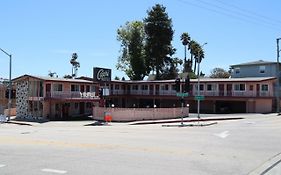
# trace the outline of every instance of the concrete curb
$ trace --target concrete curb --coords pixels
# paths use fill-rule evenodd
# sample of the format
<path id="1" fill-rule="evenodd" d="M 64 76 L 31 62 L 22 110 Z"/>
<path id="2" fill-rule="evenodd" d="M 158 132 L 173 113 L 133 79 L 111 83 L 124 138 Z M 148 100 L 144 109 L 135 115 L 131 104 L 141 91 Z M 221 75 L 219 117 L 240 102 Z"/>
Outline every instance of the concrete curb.
<path id="1" fill-rule="evenodd" d="M 199 119 L 184 119 L 183 122 L 198 122 L 213 121 L 217 121 L 232 120 L 236 120 L 245 119 L 241 117 L 231 117 L 229 118 L 202 118 L 198 120 Z M 144 121 L 136 122 L 128 125 L 142 125 L 153 124 L 157 124 L 174 123 L 178 123 L 182 121 L 181 119 L 176 119 L 178 120 L 169 120 L 153 121 Z"/>
<path id="2" fill-rule="evenodd" d="M 256 169 L 248 174 L 251 175 L 264 175 L 268 173 L 271 174 L 270 172 L 273 168 L 278 167 L 277 169 L 281 172 L 280 168 L 281 166 L 281 153 L 278 153 L 278 154 L 274 156 L 269 159 L 264 163 Z"/>

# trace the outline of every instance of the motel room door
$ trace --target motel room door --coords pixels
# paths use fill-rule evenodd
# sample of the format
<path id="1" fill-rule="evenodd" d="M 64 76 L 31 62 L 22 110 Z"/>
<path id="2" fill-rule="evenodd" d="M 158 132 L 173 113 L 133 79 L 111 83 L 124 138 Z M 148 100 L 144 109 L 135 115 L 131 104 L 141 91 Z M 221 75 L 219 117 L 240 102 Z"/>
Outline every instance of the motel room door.
<path id="1" fill-rule="evenodd" d="M 154 95 L 154 86 L 152 85 L 149 86 L 149 91 L 150 93 L 148 94 L 153 95 Z"/>
<path id="2" fill-rule="evenodd" d="M 51 84 L 46 84 L 46 95 L 47 97 L 51 97 Z"/>
<path id="3" fill-rule="evenodd" d="M 219 84 L 219 96 L 224 96 L 224 84 Z"/>
<path id="4" fill-rule="evenodd" d="M 80 92 L 84 92 L 84 85 L 81 85 L 80 88 Z"/>
<path id="5" fill-rule="evenodd" d="M 80 114 L 84 114 L 85 112 L 85 103 L 84 102 L 80 102 L 79 107 L 80 105 Z"/>
<path id="6" fill-rule="evenodd" d="M 260 84 L 256 84 L 256 96 L 259 97 L 260 95 Z"/>
<path id="7" fill-rule="evenodd" d="M 232 84 L 227 84 L 227 96 L 232 96 Z"/>

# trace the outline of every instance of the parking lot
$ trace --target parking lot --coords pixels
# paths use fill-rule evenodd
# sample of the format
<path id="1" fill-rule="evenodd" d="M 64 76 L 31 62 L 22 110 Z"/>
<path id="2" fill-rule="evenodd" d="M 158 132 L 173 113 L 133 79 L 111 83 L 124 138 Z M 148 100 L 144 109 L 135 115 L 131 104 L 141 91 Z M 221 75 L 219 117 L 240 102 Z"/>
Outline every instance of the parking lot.
<path id="1" fill-rule="evenodd" d="M 238 114 L 234 115 L 204 116 L 213 118 L 230 117 L 244 117 L 240 120 L 224 120 L 208 126 L 197 126 L 198 122 L 186 123 L 195 125 L 184 127 L 177 127 L 177 123 L 167 124 L 163 123 L 139 125 L 130 125 L 133 123 L 111 123 L 107 125 L 98 125 L 93 121 L 68 121 L 39 123 L 31 122 L 6 123 L 0 125 L 0 174 L 107 174 L 202 174 L 280 174 L 281 148 L 281 117 L 274 114 Z M 205 121 L 200 124 L 207 124 L 212 121 Z M 174 125 L 169 127 L 162 125 Z"/>

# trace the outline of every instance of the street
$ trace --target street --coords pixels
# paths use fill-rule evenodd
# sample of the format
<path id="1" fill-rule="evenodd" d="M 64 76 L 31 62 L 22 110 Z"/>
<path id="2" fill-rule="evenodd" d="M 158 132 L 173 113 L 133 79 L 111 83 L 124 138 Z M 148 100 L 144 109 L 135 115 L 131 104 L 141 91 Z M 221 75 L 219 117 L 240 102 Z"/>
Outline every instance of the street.
<path id="1" fill-rule="evenodd" d="M 41 123 L 28 122 L 29 126 L 9 123 L 0 124 L 0 174 L 10 175 L 17 174 L 25 175 L 62 174 L 128 174 L 151 175 L 159 174 L 163 175 L 178 174 L 215 174 L 281 174 L 281 117 L 274 114 L 237 114 L 237 116 L 245 118 L 240 120 L 219 121 L 215 124 L 209 126 L 177 127 L 164 127 L 160 124 L 152 125 L 129 125 L 129 123 L 113 123 L 103 126 L 93 126 L 94 121 L 83 121 L 51 122 Z"/>

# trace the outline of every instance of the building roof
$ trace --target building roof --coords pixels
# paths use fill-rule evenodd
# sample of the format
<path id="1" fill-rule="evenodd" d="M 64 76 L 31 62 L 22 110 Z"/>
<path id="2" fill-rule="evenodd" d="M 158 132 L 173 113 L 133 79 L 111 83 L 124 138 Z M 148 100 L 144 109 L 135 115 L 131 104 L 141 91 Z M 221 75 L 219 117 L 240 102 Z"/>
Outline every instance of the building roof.
<path id="1" fill-rule="evenodd" d="M 38 79 L 48 81 L 52 81 L 65 82 L 80 83 L 93 83 L 93 81 L 91 81 L 80 79 L 74 79 L 58 78 L 54 77 L 40 76 L 26 75 L 28 74 L 24 75 L 23 75 L 12 80 L 13 81 L 17 81 L 23 78 L 29 77 Z"/>
<path id="2" fill-rule="evenodd" d="M 254 65 L 259 65 L 272 64 L 276 64 L 276 62 L 267 61 L 261 60 L 257 60 L 259 61 L 255 61 L 244 63 L 234 65 L 230 65 L 230 67 L 247 66 Z"/>
<path id="3" fill-rule="evenodd" d="M 200 77 L 200 82 L 204 83 L 229 82 L 259 82 L 264 81 L 277 79 L 274 77 L 255 77 L 235 78 L 206 78 L 202 77 L 201 79 Z M 78 79 L 73 79 L 57 78 L 53 77 L 37 76 L 27 75 L 23 75 L 21 76 L 16 78 L 11 81 L 18 81 L 21 79 L 28 77 L 35 78 L 40 80 L 51 81 L 65 82 L 80 83 L 97 83 L 99 82 L 88 81 L 90 80 Z M 152 80 L 154 81 L 148 80 L 141 80 L 137 81 L 127 80 L 124 81 L 120 80 L 113 80 L 109 83 L 117 83 L 136 84 L 153 84 L 157 83 L 161 84 L 168 83 L 174 83 L 175 81 L 175 79 L 171 79 L 173 80 Z M 194 83 L 198 82 L 198 79 L 190 79 L 191 82 Z M 183 81 L 185 80 L 180 80 Z"/>
<path id="4" fill-rule="evenodd" d="M 259 82 L 264 81 L 277 79 L 274 77 L 254 77 L 236 78 L 206 78 L 202 77 L 201 79 L 200 77 L 200 82 L 235 82 Z M 116 83 L 130 83 L 134 84 L 139 83 L 137 84 L 142 84 L 147 83 L 145 84 L 152 83 L 174 83 L 175 81 L 175 79 L 171 79 L 173 80 L 156 80 L 152 81 L 146 80 L 134 81 L 128 80 L 124 81 L 118 80 L 114 80 L 111 82 Z M 190 79 L 191 82 L 194 83 L 198 82 L 198 79 Z M 184 81 L 183 79 L 180 81 Z"/>
<path id="5" fill-rule="evenodd" d="M 201 78 L 200 81 L 203 82 L 259 82 L 264 81 L 277 79 L 274 77 L 246 77 L 244 78 Z M 198 79 L 192 79 L 191 82 L 196 81 L 198 81 Z"/>

